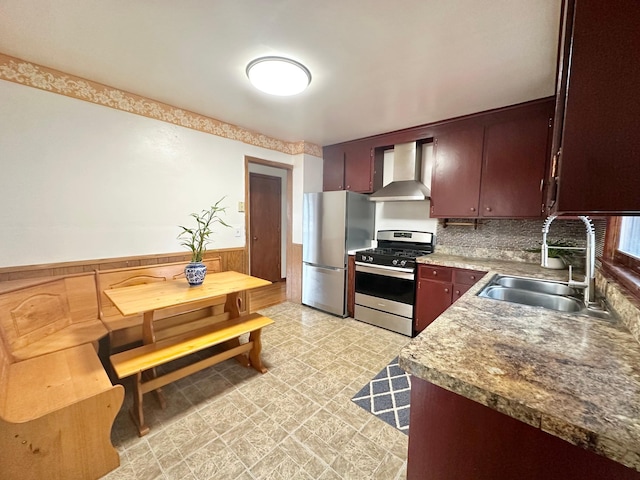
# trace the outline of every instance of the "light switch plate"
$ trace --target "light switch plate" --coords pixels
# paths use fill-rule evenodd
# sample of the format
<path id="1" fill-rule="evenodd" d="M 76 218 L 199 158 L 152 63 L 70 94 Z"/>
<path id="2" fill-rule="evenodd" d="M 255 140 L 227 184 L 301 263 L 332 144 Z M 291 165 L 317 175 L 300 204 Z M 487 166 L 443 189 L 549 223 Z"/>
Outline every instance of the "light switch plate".
<path id="1" fill-rule="evenodd" d="M 240 201 L 239 203 L 238 201 L 238 212 L 245 212 L 245 206 L 244 202 Z"/>

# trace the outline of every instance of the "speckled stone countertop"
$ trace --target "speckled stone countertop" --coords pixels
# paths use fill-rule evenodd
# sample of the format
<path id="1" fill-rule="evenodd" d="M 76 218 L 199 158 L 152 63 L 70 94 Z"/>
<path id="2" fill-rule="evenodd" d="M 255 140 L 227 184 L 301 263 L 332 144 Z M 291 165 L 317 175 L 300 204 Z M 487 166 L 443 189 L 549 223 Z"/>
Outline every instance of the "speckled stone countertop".
<path id="1" fill-rule="evenodd" d="M 568 272 L 543 269 L 537 265 L 510 261 L 475 259 L 434 253 L 418 260 L 422 263 L 489 271 L 484 277 L 403 349 L 400 355 L 400 366 L 411 374 L 482 404 L 556 436 L 640 471 L 640 345 L 621 321 L 611 321 L 573 314 L 568 314 L 476 296 L 496 273 L 565 280 Z"/>

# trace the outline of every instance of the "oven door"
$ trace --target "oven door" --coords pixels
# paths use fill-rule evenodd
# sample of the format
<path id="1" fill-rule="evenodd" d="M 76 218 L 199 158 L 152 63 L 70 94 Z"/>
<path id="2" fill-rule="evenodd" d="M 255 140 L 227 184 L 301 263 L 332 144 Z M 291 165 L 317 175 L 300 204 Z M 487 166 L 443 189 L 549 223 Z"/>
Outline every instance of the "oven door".
<path id="1" fill-rule="evenodd" d="M 415 295 L 414 269 L 404 269 L 356 263 L 355 282 L 355 306 L 354 315 L 355 319 L 372 324 L 410 336 L 413 332 L 413 307 Z"/>

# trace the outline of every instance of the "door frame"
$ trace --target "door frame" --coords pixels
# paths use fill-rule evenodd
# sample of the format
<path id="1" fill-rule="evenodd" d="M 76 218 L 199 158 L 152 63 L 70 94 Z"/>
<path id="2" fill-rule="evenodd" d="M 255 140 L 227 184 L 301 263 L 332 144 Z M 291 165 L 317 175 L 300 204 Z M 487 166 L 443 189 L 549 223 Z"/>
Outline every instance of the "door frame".
<path id="1" fill-rule="evenodd" d="M 286 171 L 286 245 L 285 249 L 286 253 L 286 265 L 287 279 L 292 269 L 292 215 L 293 193 L 293 165 L 276 162 L 245 155 L 244 159 L 245 173 L 245 246 L 246 250 L 245 261 L 245 271 L 249 273 L 250 267 L 251 245 L 249 241 L 250 213 L 250 177 L 249 164 L 256 164 L 271 167 Z"/>

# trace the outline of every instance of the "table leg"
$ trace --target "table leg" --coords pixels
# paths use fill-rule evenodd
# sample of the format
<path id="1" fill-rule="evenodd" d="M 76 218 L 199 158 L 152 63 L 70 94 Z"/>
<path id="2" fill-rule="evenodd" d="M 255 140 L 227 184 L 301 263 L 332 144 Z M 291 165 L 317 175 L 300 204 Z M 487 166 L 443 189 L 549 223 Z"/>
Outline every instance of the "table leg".
<path id="1" fill-rule="evenodd" d="M 239 292 L 234 292 L 227 295 L 225 306 L 225 311 L 230 313 L 230 318 L 236 318 L 240 316 L 241 300 L 239 297 Z"/>

